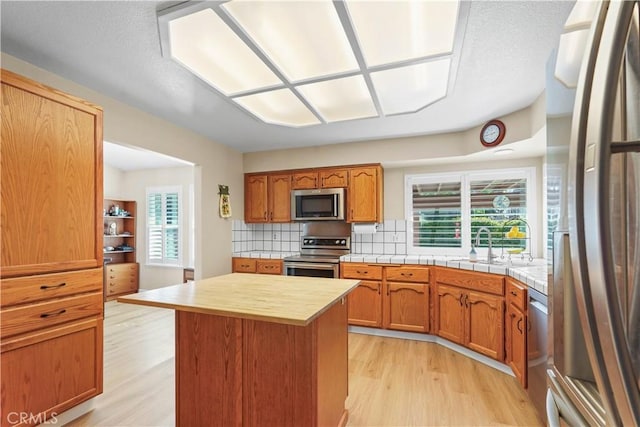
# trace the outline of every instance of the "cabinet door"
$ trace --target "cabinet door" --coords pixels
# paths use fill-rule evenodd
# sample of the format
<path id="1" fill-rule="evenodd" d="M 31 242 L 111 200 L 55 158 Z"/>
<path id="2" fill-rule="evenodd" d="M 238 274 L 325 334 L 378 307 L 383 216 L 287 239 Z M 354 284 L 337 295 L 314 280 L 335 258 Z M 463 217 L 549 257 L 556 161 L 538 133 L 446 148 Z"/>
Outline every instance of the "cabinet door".
<path id="1" fill-rule="evenodd" d="M 254 223 L 267 222 L 268 210 L 268 179 L 267 175 L 245 175 L 245 222 L 250 223 Z"/>
<path id="2" fill-rule="evenodd" d="M 424 284 L 393 282 L 385 282 L 385 296 L 383 305 L 384 313 L 384 328 L 391 329 L 414 332 L 428 332 L 429 306 L 428 285 Z"/>
<path id="3" fill-rule="evenodd" d="M 80 100 L 49 89 L 2 70 L 2 99 L 0 114 L 2 120 L 0 154 L 2 165 L 0 169 L 1 258 L 0 269 L 2 277 L 7 277 L 102 267 L 102 230 L 97 225 L 102 212 L 102 110 Z"/>
<path id="4" fill-rule="evenodd" d="M 24 335 L 8 340 L 3 340 L 1 359 L 1 380 L 2 419 L 0 426 L 16 425 L 19 414 L 28 414 L 40 421 L 70 408 L 102 392 L 102 360 L 103 352 L 102 319 L 96 318 L 64 325 L 57 328 L 43 330 L 25 339 Z M 15 413 L 14 421 L 7 415 Z"/>
<path id="5" fill-rule="evenodd" d="M 290 222 L 291 218 L 291 176 L 287 174 L 285 175 L 269 175 L 269 184 L 268 195 L 270 208 L 269 209 L 269 222 Z"/>
<path id="6" fill-rule="evenodd" d="M 465 295 L 462 290 L 457 288 L 443 285 L 437 285 L 435 308 L 435 333 L 444 338 L 456 343 L 463 344 L 464 342 L 465 309 L 462 301 Z"/>
<path id="7" fill-rule="evenodd" d="M 378 183 L 378 169 L 374 167 L 352 168 L 349 172 L 348 203 L 348 213 L 347 211 L 348 222 L 381 222 L 380 207 L 380 197 Z"/>
<path id="8" fill-rule="evenodd" d="M 468 347 L 473 350 L 500 361 L 504 360 L 504 301 L 502 297 L 475 292 L 468 292 L 463 301 L 466 309 L 467 317 L 465 321 L 466 325 L 466 333 L 465 342 Z"/>
<path id="9" fill-rule="evenodd" d="M 525 389 L 527 386 L 527 322 L 526 316 L 523 312 L 510 303 L 507 308 L 506 319 L 506 342 L 507 346 L 506 353 L 506 362 L 511 368 L 515 376 L 520 382 Z"/>
<path id="10" fill-rule="evenodd" d="M 257 273 L 257 259 L 237 257 L 232 257 L 232 272 L 236 273 Z"/>
<path id="11" fill-rule="evenodd" d="M 348 183 L 348 173 L 347 169 L 330 169 L 328 170 L 322 170 L 320 173 L 320 184 L 321 188 L 346 188 Z"/>
<path id="12" fill-rule="evenodd" d="M 318 171 L 314 170 L 310 171 L 295 173 L 292 176 L 292 184 L 291 188 L 295 190 L 298 189 L 313 189 L 318 188 Z"/>
<path id="13" fill-rule="evenodd" d="M 348 316 L 349 324 L 356 325 L 374 327 L 382 327 L 382 282 L 378 281 L 361 281 L 359 285 L 348 296 Z"/>

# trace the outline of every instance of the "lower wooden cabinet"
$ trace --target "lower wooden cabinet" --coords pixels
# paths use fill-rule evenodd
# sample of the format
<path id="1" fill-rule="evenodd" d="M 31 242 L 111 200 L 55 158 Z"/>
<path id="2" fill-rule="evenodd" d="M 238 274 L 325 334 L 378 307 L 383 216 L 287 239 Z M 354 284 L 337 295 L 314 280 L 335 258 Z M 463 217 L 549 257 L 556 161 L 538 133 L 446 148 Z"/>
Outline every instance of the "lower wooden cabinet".
<path id="1" fill-rule="evenodd" d="M 114 298 L 121 295 L 137 292 L 139 287 L 139 267 L 138 263 L 117 263 L 115 264 L 107 264 L 105 267 L 105 298 L 108 299 Z"/>
<path id="2" fill-rule="evenodd" d="M 382 281 L 374 281 L 362 280 L 358 286 L 348 296 L 348 323 L 352 325 L 375 327 L 382 327 Z"/>
<path id="3" fill-rule="evenodd" d="M 279 275 L 283 274 L 283 261 L 280 259 L 264 259 L 240 257 L 232 257 L 232 272 L 237 273 L 249 273 L 268 274 Z"/>
<path id="4" fill-rule="evenodd" d="M 103 318 L 90 318 L 59 326 L 41 330 L 27 335 L 18 335 L 8 339 L 3 339 L 1 346 L 1 376 L 2 426 L 31 425 L 38 424 L 102 392 L 103 336 Z"/>
<path id="5" fill-rule="evenodd" d="M 527 388 L 528 384 L 527 368 L 530 349 L 528 346 L 528 315 L 527 311 L 528 307 L 527 286 L 511 278 L 507 278 L 507 290 L 506 294 L 507 306 L 505 318 L 506 346 L 505 362 L 510 366 L 516 378 L 519 380 L 523 387 Z"/>
<path id="6" fill-rule="evenodd" d="M 385 266 L 356 263 L 342 264 L 341 273 L 342 278 L 360 279 L 362 283 L 348 296 L 349 306 L 349 324 L 354 325 L 423 333 L 429 331 L 429 269 L 425 267 L 409 266 L 397 266 L 393 265 Z"/>
<path id="7" fill-rule="evenodd" d="M 502 362 L 504 358 L 504 299 L 503 295 L 504 285 L 504 277 L 484 273 L 462 272 L 458 275 L 451 269 L 438 268 L 436 272 L 436 287 L 434 309 L 434 332 L 439 336 L 467 347 L 475 351 Z M 487 292 L 481 292 L 476 289 L 487 289 Z M 451 286 L 452 283 L 460 286 Z"/>

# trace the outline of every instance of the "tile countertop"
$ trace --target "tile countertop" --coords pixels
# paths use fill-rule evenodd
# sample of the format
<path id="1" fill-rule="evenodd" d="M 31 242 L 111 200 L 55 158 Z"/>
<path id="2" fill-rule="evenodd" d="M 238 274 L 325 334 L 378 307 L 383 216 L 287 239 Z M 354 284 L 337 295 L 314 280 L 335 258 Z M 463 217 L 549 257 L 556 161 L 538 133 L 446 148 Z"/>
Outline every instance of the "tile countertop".
<path id="1" fill-rule="evenodd" d="M 535 259 L 529 263 L 517 261 L 510 265 L 504 262 L 493 264 L 474 263 L 462 260 L 460 256 L 409 255 L 375 255 L 351 254 L 340 257 L 342 262 L 358 262 L 387 264 L 409 264 L 432 265 L 505 275 L 513 277 L 545 295 L 548 295 L 548 265 L 546 259 Z M 294 252 L 267 252 L 254 251 L 233 253 L 234 257 L 260 258 L 267 259 L 279 259 L 298 254 Z"/>

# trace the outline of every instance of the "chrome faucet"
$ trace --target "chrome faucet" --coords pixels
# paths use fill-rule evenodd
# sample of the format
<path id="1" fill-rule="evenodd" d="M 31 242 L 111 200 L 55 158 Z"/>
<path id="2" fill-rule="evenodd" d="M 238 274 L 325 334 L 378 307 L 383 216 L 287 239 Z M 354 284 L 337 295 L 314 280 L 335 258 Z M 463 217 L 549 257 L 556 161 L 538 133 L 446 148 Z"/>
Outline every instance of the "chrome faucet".
<path id="1" fill-rule="evenodd" d="M 480 235 L 482 231 L 486 231 L 488 236 L 488 250 L 487 263 L 490 264 L 492 263 L 492 236 L 491 232 L 489 228 L 485 226 L 479 228 L 477 232 L 475 245 L 477 249 L 478 248 L 480 243 Z"/>

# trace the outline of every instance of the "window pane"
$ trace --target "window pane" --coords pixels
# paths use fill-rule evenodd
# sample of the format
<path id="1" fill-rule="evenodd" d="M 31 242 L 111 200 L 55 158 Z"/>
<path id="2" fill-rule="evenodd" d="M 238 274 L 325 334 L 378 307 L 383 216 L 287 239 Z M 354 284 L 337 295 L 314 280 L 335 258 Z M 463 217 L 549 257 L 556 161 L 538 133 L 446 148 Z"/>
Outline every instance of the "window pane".
<path id="1" fill-rule="evenodd" d="M 486 227 L 491 231 L 494 247 L 504 247 L 525 248 L 526 240 L 515 238 L 506 238 L 505 235 L 513 226 L 526 233 L 524 223 L 517 220 L 526 220 L 527 209 L 526 202 L 526 178 L 504 179 L 471 181 L 470 186 L 471 228 L 471 235 L 474 243 L 478 230 L 482 227 Z M 483 232 L 481 235 L 479 247 L 488 247 L 488 234 Z M 501 207 L 494 207 L 494 199 L 499 196 L 506 196 L 502 200 Z"/>
<path id="2" fill-rule="evenodd" d="M 151 226 L 157 225 L 161 225 L 162 221 L 162 195 L 159 193 L 153 193 L 148 195 L 148 225 Z"/>
<path id="3" fill-rule="evenodd" d="M 461 182 L 450 182 L 448 183 L 416 183 L 412 185 L 413 227 L 413 246 L 418 247 L 461 247 L 460 231 L 461 213 Z"/>
<path id="4" fill-rule="evenodd" d="M 166 225 L 178 225 L 178 193 L 166 193 Z"/>

